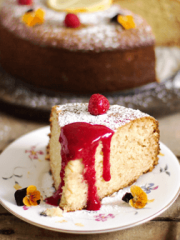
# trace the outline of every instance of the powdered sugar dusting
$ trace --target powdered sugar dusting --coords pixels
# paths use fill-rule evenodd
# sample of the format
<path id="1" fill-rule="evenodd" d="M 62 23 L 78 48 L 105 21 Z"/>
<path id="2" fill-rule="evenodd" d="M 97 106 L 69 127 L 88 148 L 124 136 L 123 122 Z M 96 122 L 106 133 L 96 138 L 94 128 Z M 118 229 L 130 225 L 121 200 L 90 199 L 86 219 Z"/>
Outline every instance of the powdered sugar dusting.
<path id="1" fill-rule="evenodd" d="M 130 108 L 126 108 L 122 106 L 116 105 L 112 105 L 105 115 L 104 114 L 96 116 L 91 115 L 88 111 L 88 103 L 68 103 L 70 104 L 61 105 L 57 106 L 56 110 L 59 112 L 58 118 L 59 124 L 62 127 L 68 124 L 75 122 L 86 122 L 92 124 L 97 124 L 104 125 L 111 129 L 115 131 L 118 128 L 128 123 L 133 120 L 144 117 L 149 116 L 148 114 L 142 113 L 142 112 L 138 110 L 134 110 Z"/>
<path id="2" fill-rule="evenodd" d="M 147 46 L 154 44 L 154 37 L 151 30 L 151 27 L 140 17 L 127 10 L 122 9 L 119 5 L 113 5 L 108 9 L 103 11 L 88 13 L 79 13 L 78 16 L 83 27 L 76 29 L 66 28 L 64 25 L 65 12 L 57 12 L 47 7 L 46 0 L 33 0 L 33 6 L 28 6 L 18 5 L 17 0 L 5 0 L 0 13 L 0 20 L 5 27 L 18 36 L 44 46 L 51 46 L 59 48 L 63 48 L 73 50 L 90 50 L 97 51 L 119 49 L 129 49 L 133 47 Z M 31 8 L 35 9 L 42 8 L 45 12 L 45 22 L 41 25 L 33 27 L 29 27 L 24 24 L 21 19 L 24 13 Z M 115 16 L 118 13 L 125 15 L 133 15 L 135 21 L 136 27 L 135 29 L 124 30 L 119 24 L 111 22 L 111 18 Z"/>

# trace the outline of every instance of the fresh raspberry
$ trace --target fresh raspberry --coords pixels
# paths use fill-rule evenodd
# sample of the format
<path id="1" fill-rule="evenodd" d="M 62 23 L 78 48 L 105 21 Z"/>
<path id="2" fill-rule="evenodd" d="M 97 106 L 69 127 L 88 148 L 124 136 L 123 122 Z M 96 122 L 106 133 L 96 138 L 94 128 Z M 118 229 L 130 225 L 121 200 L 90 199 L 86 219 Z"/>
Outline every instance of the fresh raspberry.
<path id="1" fill-rule="evenodd" d="M 64 22 L 66 27 L 75 28 L 79 27 L 80 25 L 81 24 L 79 19 L 77 15 L 70 13 L 68 13 L 65 18 L 65 21 Z"/>
<path id="2" fill-rule="evenodd" d="M 17 0 L 19 5 L 32 5 L 32 0 Z"/>
<path id="3" fill-rule="evenodd" d="M 90 98 L 88 107 L 88 111 L 93 115 L 100 115 L 106 113 L 110 106 L 108 99 L 104 96 L 100 94 L 93 94 Z"/>

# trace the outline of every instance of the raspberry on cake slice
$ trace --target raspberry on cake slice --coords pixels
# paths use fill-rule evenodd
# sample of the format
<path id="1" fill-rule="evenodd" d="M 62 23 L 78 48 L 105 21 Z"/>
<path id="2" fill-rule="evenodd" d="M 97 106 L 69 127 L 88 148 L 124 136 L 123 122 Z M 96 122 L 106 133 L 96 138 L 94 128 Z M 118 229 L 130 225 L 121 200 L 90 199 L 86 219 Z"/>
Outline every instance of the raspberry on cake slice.
<path id="1" fill-rule="evenodd" d="M 88 110 L 88 103 L 72 103 L 53 107 L 51 113 L 50 121 L 51 131 L 49 144 L 48 148 L 50 157 L 50 166 L 56 191 L 54 195 L 46 199 L 46 202 L 53 205 L 58 205 L 62 208 L 68 211 L 73 211 L 82 209 L 97 210 L 101 208 L 101 199 L 133 183 L 143 174 L 153 170 L 154 166 L 158 163 L 159 145 L 159 135 L 158 122 L 152 117 L 139 111 L 116 105 L 111 105 L 107 111 L 106 104 L 104 105 L 105 110 L 104 114 L 95 115 L 91 114 L 91 100 L 89 105 L 90 113 Z M 92 98 L 101 100 L 101 96 L 96 95 Z"/>

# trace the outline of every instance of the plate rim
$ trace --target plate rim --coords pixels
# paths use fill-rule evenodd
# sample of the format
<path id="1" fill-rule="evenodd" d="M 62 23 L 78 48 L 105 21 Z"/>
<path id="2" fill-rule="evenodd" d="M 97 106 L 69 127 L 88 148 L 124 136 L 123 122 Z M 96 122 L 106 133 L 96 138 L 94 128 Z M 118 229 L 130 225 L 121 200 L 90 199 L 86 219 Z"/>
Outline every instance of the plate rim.
<path id="1" fill-rule="evenodd" d="M 112 232 L 123 230 L 137 226 L 147 222 L 151 220 L 162 213 L 172 205 L 180 194 L 180 183 L 177 191 L 173 198 L 172 198 L 170 202 L 166 203 L 168 204 L 152 215 L 146 218 L 140 220 L 134 223 L 129 224 L 122 226 L 96 230 L 73 230 L 58 228 L 56 228 L 41 224 L 28 219 L 15 212 L 10 208 L 6 205 L 0 195 L 0 204 L 9 212 L 16 217 L 24 221 L 25 222 L 44 229 L 53 231 L 58 232 L 73 234 L 96 234 Z M 49 126 L 45 126 L 36 129 L 25 134 L 21 136 L 14 141 L 6 147 L 0 155 L 0 159 L 4 153 L 14 144 L 18 141 L 19 141 L 23 138 L 28 136 L 26 135 L 34 134 L 39 131 L 47 131 L 49 130 Z M 162 146 L 171 153 L 174 158 L 179 163 L 178 159 L 175 155 L 165 144 L 160 141 L 159 142 L 160 146 Z M 180 166 L 179 164 L 179 168 L 180 170 Z"/>

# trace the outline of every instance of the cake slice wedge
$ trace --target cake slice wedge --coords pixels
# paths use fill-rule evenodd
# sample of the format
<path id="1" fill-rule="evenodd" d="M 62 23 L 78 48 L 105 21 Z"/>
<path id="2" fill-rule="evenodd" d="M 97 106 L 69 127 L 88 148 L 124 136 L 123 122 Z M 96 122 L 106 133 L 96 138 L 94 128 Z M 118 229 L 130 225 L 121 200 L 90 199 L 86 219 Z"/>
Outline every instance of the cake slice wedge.
<path id="1" fill-rule="evenodd" d="M 47 203 L 58 205 L 62 208 L 68 211 L 73 211 L 86 208 L 90 210 L 98 210 L 100 207 L 100 200 L 106 196 L 108 196 L 121 189 L 130 185 L 134 182 L 143 174 L 153 170 L 154 166 L 158 163 L 159 145 L 159 134 L 158 121 L 152 117 L 140 111 L 112 104 L 106 114 L 96 116 L 92 115 L 88 112 L 88 103 L 70 103 L 70 104 L 55 106 L 51 109 L 50 126 L 51 131 L 48 149 L 49 150 L 50 166 L 56 192 L 53 196 L 47 199 Z"/>

